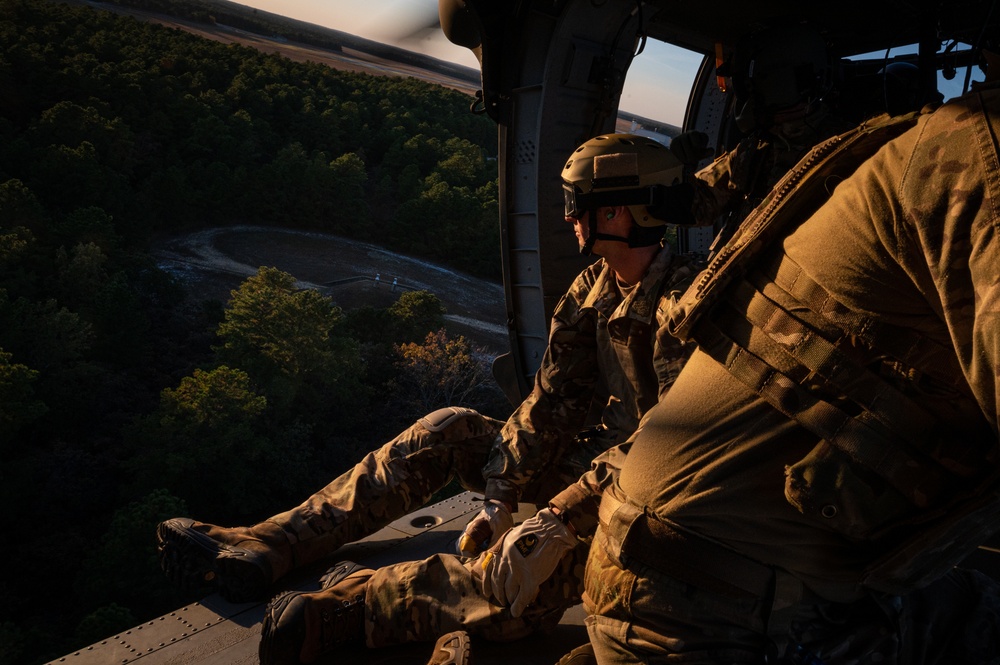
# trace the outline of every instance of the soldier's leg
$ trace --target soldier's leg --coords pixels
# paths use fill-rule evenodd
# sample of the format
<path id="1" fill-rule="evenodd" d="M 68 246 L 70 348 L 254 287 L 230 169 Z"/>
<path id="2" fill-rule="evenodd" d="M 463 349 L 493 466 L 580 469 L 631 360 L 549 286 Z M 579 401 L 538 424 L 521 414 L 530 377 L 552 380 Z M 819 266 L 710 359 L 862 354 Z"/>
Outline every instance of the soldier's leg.
<path id="1" fill-rule="evenodd" d="M 225 528 L 179 517 L 159 524 L 157 531 L 161 566 L 173 582 L 190 590 L 215 587 L 234 602 L 265 597 L 269 585 L 295 568 L 317 561 L 344 545 L 369 534 L 424 504 L 456 475 L 466 489 L 482 490 L 481 470 L 502 424 L 471 409 L 447 408 L 429 414 L 293 509 L 274 516 L 252 527 Z"/>
<path id="2" fill-rule="evenodd" d="M 481 491 L 484 485 L 482 470 L 494 439 L 502 424 L 471 409 L 450 407 L 429 414 L 394 439 L 368 455 L 352 469 L 339 477 L 294 509 L 274 516 L 268 520 L 280 524 L 291 542 L 297 565 L 316 561 L 342 545 L 369 535 L 398 518 L 425 505 L 432 495 L 456 477 L 464 488 Z"/>
<path id="3" fill-rule="evenodd" d="M 459 629 L 491 641 L 511 641 L 539 631 L 548 632 L 555 628 L 565 611 L 580 602 L 587 546 L 580 544 L 564 556 L 553 575 L 540 587 L 538 596 L 520 617 L 515 618 L 495 600 L 483 597 L 481 586 L 481 557 L 471 559 L 445 554 L 435 555 L 422 561 L 397 564 L 379 569 L 370 581 L 366 595 L 366 639 L 369 647 L 380 647 L 410 642 L 433 641 L 443 634 Z"/>

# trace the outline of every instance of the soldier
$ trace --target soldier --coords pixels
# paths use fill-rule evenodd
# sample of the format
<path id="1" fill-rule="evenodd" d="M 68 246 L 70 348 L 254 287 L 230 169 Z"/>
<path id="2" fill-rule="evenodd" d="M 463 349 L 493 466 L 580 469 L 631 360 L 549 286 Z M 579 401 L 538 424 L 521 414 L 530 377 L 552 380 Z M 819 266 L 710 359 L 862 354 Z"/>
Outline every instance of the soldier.
<path id="1" fill-rule="evenodd" d="M 295 568 L 320 560 L 346 543 L 361 538 L 423 504 L 455 475 L 466 489 L 485 490 L 486 506 L 463 540 L 468 551 L 488 545 L 512 525 L 511 511 L 520 499 L 544 504 L 559 490 L 576 481 L 595 458 L 633 433 L 642 415 L 669 386 L 689 353 L 673 340 L 657 342 L 653 333 L 661 322 L 670 293 L 697 271 L 662 243 L 665 220 L 651 216 L 642 204 L 619 202 L 658 185 L 672 184 L 681 176 L 682 164 L 655 140 L 619 134 L 588 141 L 567 170 L 578 188 L 568 200 L 582 251 L 600 253 L 604 258 L 583 271 L 557 306 L 551 325 L 549 343 L 532 392 L 504 424 L 465 408 L 447 408 L 428 415 L 295 508 L 249 527 L 226 528 L 182 518 L 167 520 L 157 527 L 160 562 L 169 578 L 184 588 L 199 589 L 211 584 L 232 601 L 263 598 L 271 584 Z M 600 390 L 607 390 L 599 426 L 582 431 Z M 595 171 L 598 165 L 613 176 L 616 168 L 624 169 L 621 182 Z"/>
<path id="2" fill-rule="evenodd" d="M 446 554 L 372 570 L 344 561 L 330 570 L 319 593 L 289 592 L 272 599 L 265 613 L 260 653 L 263 664 L 310 662 L 342 643 L 363 640 L 374 647 L 413 641 L 434 641 L 439 635 L 460 629 L 493 640 L 510 640 L 553 627 L 567 608 L 579 602 L 588 543 L 573 535 L 577 528 L 593 532 L 600 493 L 616 474 L 626 449 L 608 446 L 635 429 L 642 414 L 665 394 L 689 352 L 672 338 L 658 340 L 655 335 L 674 288 L 691 278 L 690 263 L 676 257 L 662 241 L 665 219 L 655 216 L 647 205 L 654 193 L 679 181 L 682 166 L 667 148 L 650 139 L 624 133 L 591 138 L 572 154 L 563 171 L 566 221 L 573 224 L 581 251 L 603 257 L 580 273 L 557 307 L 552 323 L 549 347 L 533 391 L 518 412 L 530 415 L 531 426 L 552 433 L 551 420 L 564 420 L 569 407 L 584 415 L 597 374 L 602 374 L 619 408 L 605 411 L 627 417 L 584 433 L 561 467 L 579 471 L 576 479 L 567 479 L 565 471 L 550 477 L 551 457 L 566 447 L 565 434 L 529 437 L 524 419 L 509 421 L 486 469 L 486 497 L 498 502 L 498 513 L 531 495 L 534 485 L 552 489 L 540 494 L 550 505 L 511 531 L 493 549 L 474 559 Z M 574 401 L 552 399 L 548 385 L 567 382 L 588 388 Z M 487 540 L 474 522 L 467 531 L 467 541 Z M 477 523 L 487 526 L 495 515 L 484 515 Z"/>
<path id="3" fill-rule="evenodd" d="M 593 470 L 551 500 L 550 507 L 508 532 L 487 554 L 472 562 L 441 556 L 373 571 L 345 562 L 327 576 L 324 591 L 317 594 L 288 593 L 272 601 L 266 614 L 260 655 L 263 663 L 292 663 L 313 658 L 338 643 L 359 638 L 367 616 L 367 643 L 375 647 L 413 640 L 430 640 L 440 633 L 462 627 L 489 639 L 510 640 L 555 625 L 564 610 L 577 601 L 586 551 L 597 524 L 596 507 L 603 489 L 612 483 L 628 449 L 628 444 L 611 449 L 596 459 Z M 771 77 L 771 88 L 761 86 L 753 98 L 759 109 L 748 129 L 754 138 L 700 173 L 698 186 L 673 182 L 650 193 L 655 215 L 664 219 L 710 223 L 722 212 L 747 212 L 779 175 L 825 133 L 844 126 L 833 119 L 821 96 L 828 91 L 825 49 L 818 35 L 785 37 L 784 47 L 773 40 L 782 36 L 771 29 L 746 52 L 761 63 L 755 71 Z M 567 221 L 575 222 L 585 254 L 601 236 L 596 215 L 588 217 L 587 235 L 573 213 L 580 210 L 572 183 L 589 183 L 594 171 L 579 157 L 566 165 Z M 687 134 L 670 146 L 685 164 L 704 157 L 704 135 Z M 489 509 L 465 531 L 466 554 L 474 554 L 479 540 L 490 540 Z M 319 614 L 346 607 L 336 631 L 322 634 L 316 630 Z M 491 495 L 505 501 L 517 500 L 516 483 L 496 478 Z M 586 647 L 574 653 L 570 662 L 588 662 Z M 786 71 L 797 70 L 798 78 L 773 79 Z M 600 137 L 589 142 L 593 148 L 606 143 L 613 137 Z M 586 144 L 575 154 L 590 157 Z M 668 335 L 662 338 L 664 347 L 675 343 Z M 499 604 L 485 602 L 492 596 Z"/>
<path id="4" fill-rule="evenodd" d="M 585 597 L 591 641 L 601 664 L 652 663 L 997 663 L 1000 652 L 1000 591 L 993 579 L 954 566 L 999 527 L 998 426 L 1000 358 L 1000 290 L 997 285 L 1000 178 L 1000 77 L 991 61 L 985 85 L 931 113 L 880 119 L 819 145 L 754 211 L 671 312 L 671 332 L 699 345 L 669 393 L 649 412 L 615 483 L 603 493 L 599 526 L 588 561 Z"/>
<path id="5" fill-rule="evenodd" d="M 750 33 L 740 40 L 733 53 L 717 72 L 731 79 L 734 91 L 735 123 L 743 136 L 736 145 L 700 171 L 679 189 L 690 188 L 690 221 L 700 225 L 717 224 L 722 228 L 713 245 L 720 246 L 745 217 L 757 206 L 774 184 L 817 143 L 851 128 L 856 124 L 841 117 L 830 100 L 836 97 L 836 74 L 823 39 L 819 32 L 805 24 L 775 24 Z M 687 132 L 675 138 L 669 147 L 686 163 L 693 163 L 712 154 L 706 148 L 708 137 L 700 132 Z"/>

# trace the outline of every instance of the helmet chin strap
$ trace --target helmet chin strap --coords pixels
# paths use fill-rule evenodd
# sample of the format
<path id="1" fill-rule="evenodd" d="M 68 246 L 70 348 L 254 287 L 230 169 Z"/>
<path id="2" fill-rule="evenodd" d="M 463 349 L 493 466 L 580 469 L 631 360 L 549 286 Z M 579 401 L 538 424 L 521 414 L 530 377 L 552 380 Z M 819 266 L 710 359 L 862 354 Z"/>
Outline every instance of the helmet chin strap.
<path id="1" fill-rule="evenodd" d="M 597 232 L 597 210 L 589 210 L 588 237 L 579 251 L 582 256 L 591 256 L 593 252 L 593 247 L 597 240 L 623 242 L 633 246 L 629 237 L 619 236 Z"/>

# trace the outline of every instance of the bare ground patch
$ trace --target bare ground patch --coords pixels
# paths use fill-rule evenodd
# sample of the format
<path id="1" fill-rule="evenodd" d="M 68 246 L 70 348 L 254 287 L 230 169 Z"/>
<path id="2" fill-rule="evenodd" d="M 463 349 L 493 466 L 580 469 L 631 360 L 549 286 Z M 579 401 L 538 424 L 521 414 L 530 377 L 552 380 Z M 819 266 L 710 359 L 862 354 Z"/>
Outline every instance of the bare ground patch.
<path id="1" fill-rule="evenodd" d="M 153 253 L 159 265 L 181 280 L 194 299 L 227 302 L 233 289 L 263 266 L 275 267 L 294 276 L 303 288 L 314 288 L 328 295 L 342 308 L 351 309 L 363 306 L 385 307 L 393 303 L 403 290 L 426 290 L 436 295 L 447 309 L 446 318 L 451 329 L 498 353 L 506 352 L 509 346 L 502 286 L 421 260 L 385 250 L 377 246 L 322 233 L 256 226 L 237 226 L 207 229 L 161 239 L 154 244 Z"/>

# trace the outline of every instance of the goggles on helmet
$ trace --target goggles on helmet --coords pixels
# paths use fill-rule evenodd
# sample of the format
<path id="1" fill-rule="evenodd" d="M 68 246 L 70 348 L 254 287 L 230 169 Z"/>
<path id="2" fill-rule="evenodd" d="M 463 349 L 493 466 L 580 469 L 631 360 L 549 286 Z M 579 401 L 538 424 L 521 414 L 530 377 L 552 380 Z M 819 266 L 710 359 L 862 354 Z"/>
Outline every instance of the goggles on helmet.
<path id="1" fill-rule="evenodd" d="M 664 188 L 660 184 L 647 187 L 606 191 L 593 191 L 585 193 L 573 184 L 564 182 L 563 187 L 565 216 L 576 219 L 580 218 L 589 210 L 596 210 L 596 208 L 629 205 L 654 205 L 660 200 L 659 191 Z"/>

